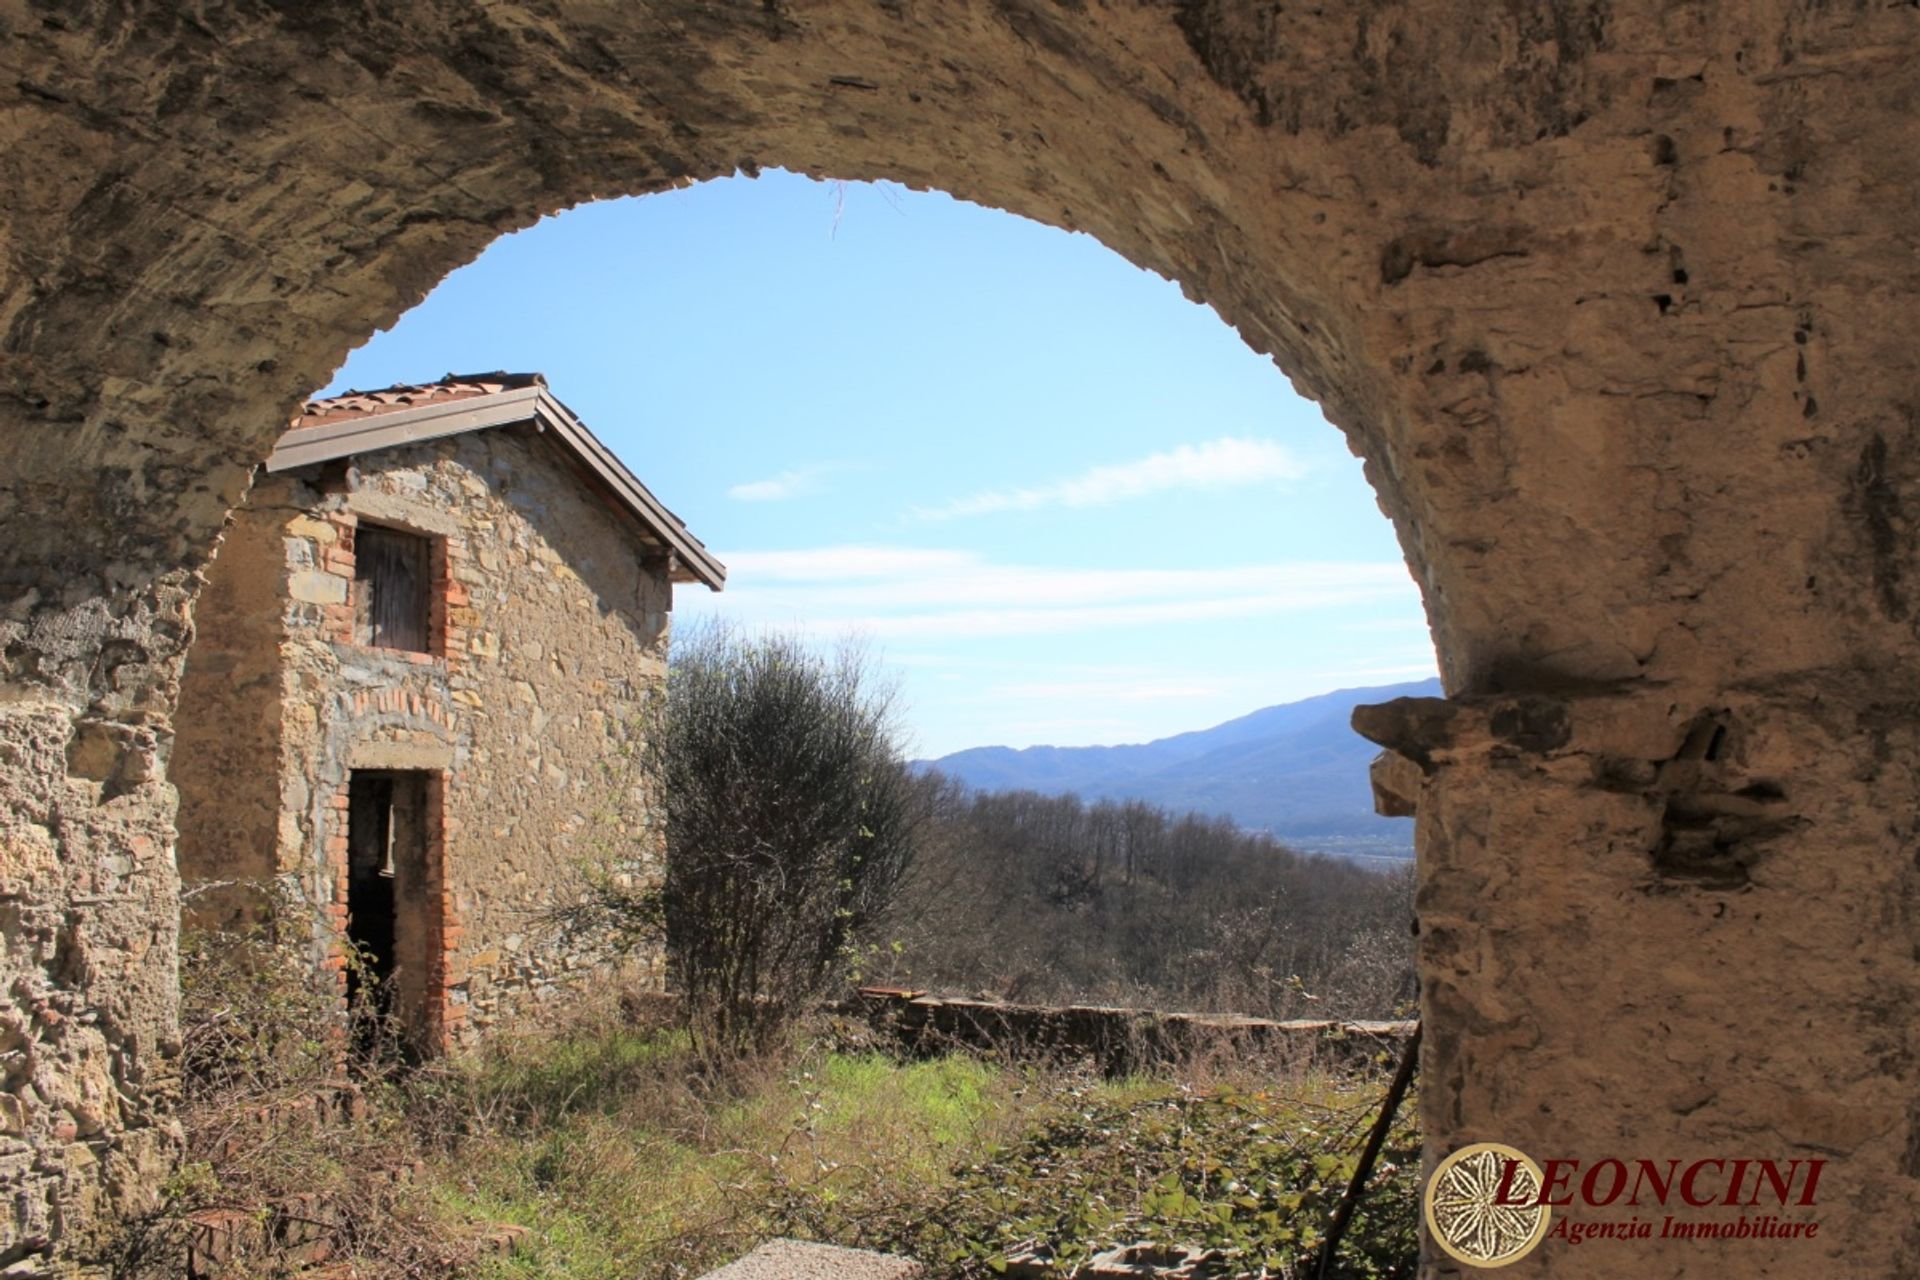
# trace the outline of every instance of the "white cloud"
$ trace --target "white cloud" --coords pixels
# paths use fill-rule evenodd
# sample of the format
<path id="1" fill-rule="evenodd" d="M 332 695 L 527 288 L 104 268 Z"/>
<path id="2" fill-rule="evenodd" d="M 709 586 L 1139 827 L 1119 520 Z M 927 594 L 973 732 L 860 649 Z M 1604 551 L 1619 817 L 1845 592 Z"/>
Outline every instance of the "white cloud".
<path id="1" fill-rule="evenodd" d="M 1223 488 L 1298 479 L 1307 472 L 1304 464 L 1278 442 L 1248 438 L 1226 437 L 1196 445 L 1185 445 L 1126 463 L 1095 467 L 1078 476 L 1039 488 L 989 491 L 954 500 L 940 506 L 913 508 L 913 515 L 922 520 L 936 521 L 1056 506 L 1076 508 L 1099 506 L 1166 491 Z"/>
<path id="2" fill-rule="evenodd" d="M 1343 593 L 1314 595 L 1279 594 L 1176 600 L 1152 603 L 1043 609 L 931 611 L 917 614 L 855 616 L 844 621 L 849 630 L 881 638 L 957 638 L 1055 634 L 1078 631 L 1126 629 L 1159 624 L 1235 620 L 1375 599 L 1366 593 Z"/>
<path id="3" fill-rule="evenodd" d="M 727 496 L 738 501 L 755 502 L 784 500 L 820 491 L 825 476 L 843 468 L 839 463 L 815 463 L 787 470 L 770 478 L 733 485 L 727 491 Z"/>
<path id="4" fill-rule="evenodd" d="M 995 563 L 968 551 L 876 546 L 839 546 L 805 550 L 721 553 L 730 570 L 728 593 L 713 600 L 713 610 L 745 619 L 784 624 L 803 618 L 811 631 L 856 631 L 882 639 L 938 640 L 971 637 L 1045 634 L 1227 620 L 1406 599 L 1413 591 L 1406 566 L 1398 561 L 1347 563 L 1303 562 L 1186 569 L 1092 569 Z"/>
<path id="5" fill-rule="evenodd" d="M 1005 725 L 1006 733 L 1016 740 L 1025 741 L 1071 737 L 1107 740 L 1127 732 L 1132 727 L 1129 721 L 1112 718 L 1090 718 L 1062 717 L 1058 718 L 1015 721 Z"/>
<path id="6" fill-rule="evenodd" d="M 1424 616 L 1415 615 L 1406 617 L 1354 620 L 1341 624 L 1342 629 L 1349 631 L 1373 632 L 1414 631 L 1426 634 L 1429 628 Z"/>
<path id="7" fill-rule="evenodd" d="M 831 609 L 896 612 L 910 605 L 949 611 L 968 606 L 1001 611 L 1014 607 L 1057 608 L 1145 601 L 1181 602 L 1207 596 L 1240 597 L 1262 594 L 1291 596 L 1303 604 L 1334 603 L 1401 593 L 1411 587 L 1407 568 L 1399 561 L 1348 563 L 1298 562 L 1187 569 L 1093 569 L 992 563 L 970 551 L 866 546 L 840 546 L 807 550 L 723 553 L 732 589 L 750 588 L 767 601 L 786 595 L 812 613 Z"/>

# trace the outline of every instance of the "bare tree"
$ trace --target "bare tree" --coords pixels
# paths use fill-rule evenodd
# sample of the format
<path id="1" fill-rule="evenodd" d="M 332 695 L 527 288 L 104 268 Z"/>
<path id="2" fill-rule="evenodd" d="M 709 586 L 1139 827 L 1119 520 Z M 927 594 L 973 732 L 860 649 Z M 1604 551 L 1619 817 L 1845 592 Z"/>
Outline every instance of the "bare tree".
<path id="1" fill-rule="evenodd" d="M 885 925 L 900 947 L 884 961 L 883 974 L 896 983 L 1043 1001 L 1092 1000 L 1284 1016 L 1385 1017 L 1405 1011 L 1414 999 L 1411 869 L 1383 872 L 1288 849 L 1268 834 L 1239 830 L 1223 819 L 1173 813 L 1135 801 L 1095 801 L 1025 792 L 977 794 L 936 773 L 922 780 L 941 797 L 915 870 Z"/>

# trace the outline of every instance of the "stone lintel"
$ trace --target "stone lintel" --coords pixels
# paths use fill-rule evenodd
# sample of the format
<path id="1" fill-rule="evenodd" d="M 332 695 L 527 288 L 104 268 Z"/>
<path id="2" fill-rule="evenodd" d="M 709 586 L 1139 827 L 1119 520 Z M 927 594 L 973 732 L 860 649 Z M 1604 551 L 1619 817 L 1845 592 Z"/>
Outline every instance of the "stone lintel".
<path id="1" fill-rule="evenodd" d="M 447 743 L 376 742 L 359 743 L 348 751 L 349 768 L 425 771 L 443 771 L 452 769 L 454 762 L 454 747 Z"/>

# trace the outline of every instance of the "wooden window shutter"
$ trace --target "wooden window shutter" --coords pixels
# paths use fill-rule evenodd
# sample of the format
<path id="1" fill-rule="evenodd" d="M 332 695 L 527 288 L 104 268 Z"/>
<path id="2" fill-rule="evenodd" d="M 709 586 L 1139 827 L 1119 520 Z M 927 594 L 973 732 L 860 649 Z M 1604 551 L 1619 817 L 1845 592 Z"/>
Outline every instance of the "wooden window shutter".
<path id="1" fill-rule="evenodd" d="M 355 545 L 357 589 L 356 608 L 356 638 L 375 647 L 421 652 L 429 650 L 430 545 L 426 537 L 363 523 L 356 532 Z"/>

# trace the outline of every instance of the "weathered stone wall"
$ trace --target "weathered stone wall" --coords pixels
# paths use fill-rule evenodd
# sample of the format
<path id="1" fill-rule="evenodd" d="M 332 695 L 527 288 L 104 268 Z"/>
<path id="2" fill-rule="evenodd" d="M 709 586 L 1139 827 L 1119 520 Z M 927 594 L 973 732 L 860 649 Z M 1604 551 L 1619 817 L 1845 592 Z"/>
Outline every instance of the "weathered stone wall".
<path id="1" fill-rule="evenodd" d="M 7 1001 L 0 1008 L 0 1180 L 11 1212 L 0 1220 L 0 1259 L 33 1256 L 60 1244 L 80 1252 L 96 1242 L 112 1211 L 159 1184 L 170 1168 L 173 1133 L 166 1119 L 177 1002 L 174 950 L 178 897 L 171 856 L 173 792 L 156 774 L 127 778 L 156 752 L 151 738 L 132 728 L 123 751 L 104 747 L 63 708 L 27 705 L 0 711 L 0 761 L 11 778 L 0 809 L 0 951 Z"/>
<path id="2" fill-rule="evenodd" d="M 50 1196 L 74 1205 L 57 1230 L 83 1240 L 87 1189 L 127 1192 L 101 1170 L 158 1144 L 154 1057 L 172 1027 L 170 801 L 164 758 L 197 573 L 274 430 L 352 347 L 500 233 L 572 204 L 766 165 L 930 186 L 1090 234 L 1204 299 L 1320 402 L 1363 457 L 1425 594 L 1452 697 L 1557 699 L 1625 727 L 1622 749 L 1588 739 L 1579 714 L 1560 746 L 1519 746 L 1494 729 L 1410 747 L 1433 764 L 1419 796 L 1429 1028 L 1422 1102 L 1433 1155 L 1481 1137 L 1548 1154 L 1634 1142 L 1651 1157 L 1752 1143 L 1831 1156 L 1835 1206 L 1816 1247 L 1756 1246 L 1740 1263 L 1752 1275 L 1900 1277 L 1920 1271 L 1916 992 L 1914 707 L 1920 707 L 1920 455 L 1910 317 L 1920 196 L 1920 9 L 1818 0 L 1328 4 L 859 0 L 318 4 L 254 9 L 0 3 L 0 235 L 0 758 L 11 891 L 0 917 L 8 1094 L 66 1098 L 99 1066 L 117 1101 L 80 1153 L 60 1137 L 64 1103 L 34 1104 L 4 1175 L 16 1209 L 0 1261 L 38 1251 Z M 1616 1254 L 1543 1248 L 1514 1274 L 1619 1274 Z M 1676 765 L 1692 724 L 1724 712 L 1734 755 Z M 1748 827 L 1699 808 L 1728 785 L 1768 811 Z M 1726 1269 L 1721 1259 L 1665 1254 L 1667 1274 Z M 1746 865 L 1747 876 L 1673 874 L 1702 860 Z M 56 995 L 73 1012 L 55 1028 L 37 1010 Z"/>
<path id="3" fill-rule="evenodd" d="M 1121 1075 L 1222 1054 L 1262 1055 L 1285 1070 L 1320 1068 L 1341 1071 L 1392 1071 L 1417 1023 L 1403 1020 L 1285 1020 L 1109 1006 L 1026 1004 L 868 988 L 836 1006 L 838 1012 L 861 1018 L 912 1053 L 929 1056 L 965 1049 L 1064 1061 L 1090 1060 L 1108 1075 Z"/>
<path id="4" fill-rule="evenodd" d="M 221 603 L 199 626 L 179 715 L 182 865 L 192 923 L 224 924 L 201 907 L 195 880 L 253 879 L 248 900 L 298 917 L 280 936 L 311 941 L 317 962 L 337 965 L 345 912 L 347 782 L 352 769 L 423 770 L 441 779 L 430 802 L 441 839 L 430 853 L 428 1030 L 435 1041 L 454 1044 L 545 1001 L 607 959 L 568 945 L 546 914 L 580 895 L 583 863 L 604 853 L 634 854 L 637 873 L 659 870 L 659 834 L 633 766 L 638 708 L 664 676 L 671 588 L 661 564 L 645 564 L 633 525 L 586 485 L 558 448 L 527 428 L 500 428 L 261 479 L 225 540 L 205 595 Z M 354 534 L 371 523 L 411 531 L 433 540 L 435 611 L 427 654 L 353 643 Z M 265 843 L 235 851 L 222 807 L 227 769 L 244 781 L 239 798 Z M 229 717 L 242 726 L 272 720 L 275 750 L 245 760 L 246 743 L 221 743 L 220 730 Z M 203 666 L 210 682 L 239 669 L 271 671 L 272 682 L 196 698 Z M 261 823 L 250 779 L 270 783 L 270 823 Z M 637 977 L 659 979 L 658 957 L 637 958 Z"/>
<path id="5" fill-rule="evenodd" d="M 1907 709 L 1823 708 L 1819 699 L 1734 692 L 1703 708 L 1660 688 L 1628 687 L 1450 700 L 1408 699 L 1356 711 L 1355 726 L 1414 761 L 1425 778 L 1418 791 L 1420 973 L 1427 1040 L 1423 1048 L 1422 1116 L 1430 1130 L 1493 1139 L 1524 1132 L 1523 1150 L 1542 1158 L 1752 1159 L 1830 1161 L 1817 1207 L 1794 1212 L 1821 1225 L 1820 1241 L 1749 1242 L 1736 1255 L 1740 1275 L 1904 1275 L 1910 1218 L 1886 1242 L 1895 1264 L 1875 1263 L 1876 1219 L 1911 1189 L 1915 1122 L 1905 1065 L 1912 1028 L 1911 811 L 1876 812 L 1873 790 L 1911 785 L 1920 756 L 1920 724 Z M 1675 1203 L 1641 1216 L 1726 1222 L 1728 1208 Z M 1541 1250 L 1540 1274 L 1562 1274 L 1580 1262 Z M 1645 1257 L 1673 1266 L 1657 1243 Z"/>
<path id="6" fill-rule="evenodd" d="M 266 920 L 277 868 L 283 789 L 280 769 L 284 692 L 284 600 L 287 587 L 287 553 L 280 514 L 251 505 L 236 509 L 217 552 L 217 564 L 195 604 L 196 643 L 183 674 L 169 773 L 179 793 L 177 864 L 183 885 L 182 919 L 209 930 L 242 927 Z"/>

